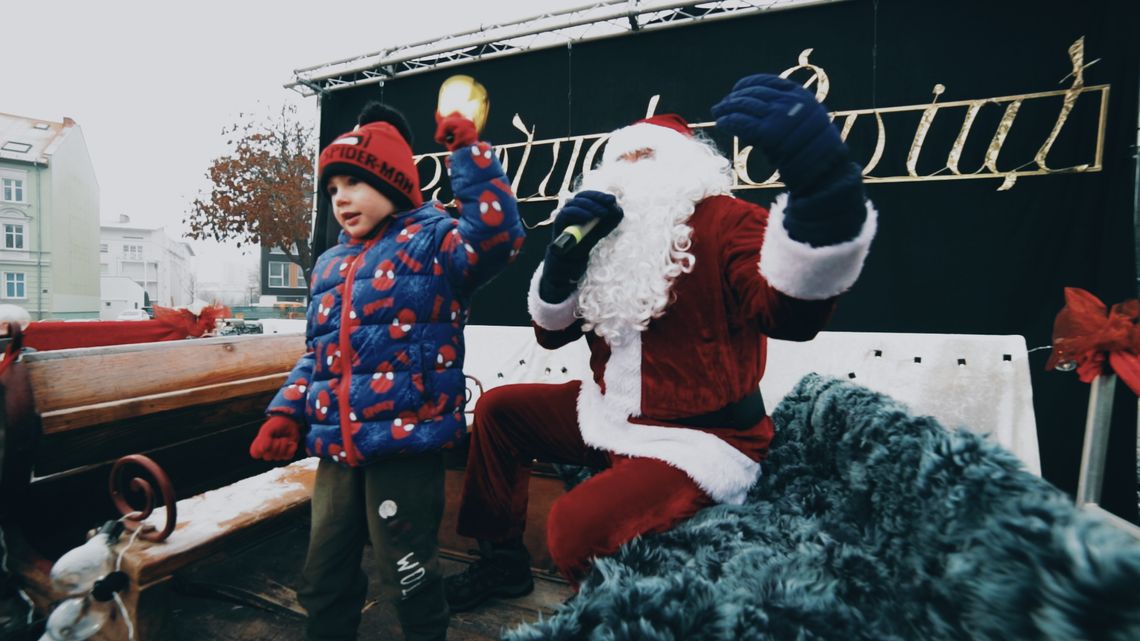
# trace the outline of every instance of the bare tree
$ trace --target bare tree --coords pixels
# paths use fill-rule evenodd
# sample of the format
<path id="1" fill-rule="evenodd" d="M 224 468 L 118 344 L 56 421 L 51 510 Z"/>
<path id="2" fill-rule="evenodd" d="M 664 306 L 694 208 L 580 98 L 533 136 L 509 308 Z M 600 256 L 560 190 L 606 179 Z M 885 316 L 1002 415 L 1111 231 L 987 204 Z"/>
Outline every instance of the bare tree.
<path id="1" fill-rule="evenodd" d="M 308 282 L 312 266 L 310 245 L 312 200 L 314 191 L 313 153 L 315 146 L 313 127 L 300 122 L 294 106 L 284 106 L 278 115 L 260 121 L 247 114 L 239 114 L 239 122 L 222 130 L 230 153 L 214 159 L 205 173 L 213 185 L 208 194 L 201 194 L 193 202 L 185 220 L 191 230 L 187 235 L 191 239 L 237 240 L 239 248 L 243 243 L 280 249 L 292 261 L 300 265 Z"/>
<path id="2" fill-rule="evenodd" d="M 261 287 L 261 277 L 259 268 L 247 272 L 247 283 L 246 288 L 249 293 L 249 305 L 252 305 L 260 299 Z"/>
<path id="3" fill-rule="evenodd" d="M 186 276 L 182 283 L 187 299 L 192 304 L 197 296 L 197 277 L 191 270 Z"/>

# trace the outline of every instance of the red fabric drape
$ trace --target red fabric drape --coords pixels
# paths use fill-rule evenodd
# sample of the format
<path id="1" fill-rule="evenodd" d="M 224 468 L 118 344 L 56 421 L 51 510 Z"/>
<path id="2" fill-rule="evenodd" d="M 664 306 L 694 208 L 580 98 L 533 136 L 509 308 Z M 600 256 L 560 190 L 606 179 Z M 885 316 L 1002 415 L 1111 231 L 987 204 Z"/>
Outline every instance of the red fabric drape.
<path id="1" fill-rule="evenodd" d="M 1140 328 L 1136 323 L 1140 310 L 1140 301 L 1133 299 L 1116 304 L 1109 310 L 1105 304 L 1088 291 L 1077 288 L 1066 288 L 1064 292 L 1066 304 L 1056 317 L 1053 332 L 1053 350 L 1045 368 L 1050 371 L 1062 363 L 1075 363 L 1080 380 L 1087 383 L 1110 367 L 1133 392 L 1140 396 Z"/>
<path id="2" fill-rule="evenodd" d="M 230 315 L 229 309 L 222 306 L 205 307 L 197 316 L 186 309 L 174 309 L 155 306 L 155 319 L 143 321 L 38 321 L 31 323 L 24 332 L 24 345 L 40 351 L 174 340 L 201 336 L 213 330 L 217 321 Z"/>

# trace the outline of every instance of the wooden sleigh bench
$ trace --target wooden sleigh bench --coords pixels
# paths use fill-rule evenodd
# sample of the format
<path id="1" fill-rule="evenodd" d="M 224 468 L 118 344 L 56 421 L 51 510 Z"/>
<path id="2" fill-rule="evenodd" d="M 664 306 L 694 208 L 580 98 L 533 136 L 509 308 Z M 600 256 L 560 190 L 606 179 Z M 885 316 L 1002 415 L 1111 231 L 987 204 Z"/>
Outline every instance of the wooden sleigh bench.
<path id="1" fill-rule="evenodd" d="M 316 461 L 304 460 L 279 468 L 249 459 L 248 446 L 263 419 L 264 409 L 305 347 L 301 335 L 226 337 L 26 353 L 1 374 L 4 413 L 0 414 L 0 517 L 7 540 L 9 569 L 22 577 L 24 589 L 44 616 L 61 596 L 53 590 L 48 574 L 54 560 L 67 550 L 83 543 L 88 530 L 131 510 L 147 511 L 146 483 L 153 502 L 164 502 L 143 523 L 152 525 L 136 538 L 128 529 L 113 548 L 130 583 L 121 593 L 135 640 L 154 639 L 165 613 L 171 575 L 197 561 L 258 539 L 305 509 L 310 496 Z M 163 486 L 130 458 L 113 467 L 122 456 L 143 454 L 165 471 L 179 500 L 172 506 Z M 96 638 L 129 639 L 127 622 L 119 615 Z M 111 495 L 118 493 L 121 508 Z"/>
<path id="2" fill-rule="evenodd" d="M 276 465 L 250 460 L 247 449 L 264 417 L 264 410 L 305 347 L 302 334 L 227 337 L 25 353 L 0 376 L 0 520 L 7 542 L 9 569 L 18 575 L 42 618 L 64 597 L 53 589 L 49 574 L 53 562 L 66 551 L 83 543 L 91 530 L 134 509 L 144 513 L 126 523 L 144 525 L 145 534 L 123 533 L 113 550 L 130 582 L 121 594 L 130 624 L 117 615 L 96 639 L 150 641 L 157 639 L 175 594 L 189 590 L 200 596 L 203 587 L 180 580 L 201 562 L 222 560 L 298 521 L 309 505 L 317 458 Z M 562 494 L 563 482 L 551 466 L 539 464 L 535 468 L 527 539 L 537 574 L 558 581 L 544 541 L 545 519 L 551 503 Z M 455 520 L 463 474 L 464 451 L 452 451 L 447 476 L 448 507 L 440 531 L 441 552 L 449 558 L 468 561 L 475 542 L 455 535 Z M 155 477 L 134 456 L 142 454 L 170 478 L 176 500 L 171 510 Z M 155 509 L 146 508 L 145 492 L 135 492 L 131 505 L 117 506 L 113 494 L 131 497 L 131 485 L 149 487 Z M 274 609 L 300 612 L 289 585 L 275 597 Z M 487 363 L 482 374 L 491 384 L 509 382 L 496 375 L 497 364 Z M 469 376 L 470 411 L 482 388 L 478 379 Z M 205 586 L 221 598 L 231 598 L 229 586 Z"/>

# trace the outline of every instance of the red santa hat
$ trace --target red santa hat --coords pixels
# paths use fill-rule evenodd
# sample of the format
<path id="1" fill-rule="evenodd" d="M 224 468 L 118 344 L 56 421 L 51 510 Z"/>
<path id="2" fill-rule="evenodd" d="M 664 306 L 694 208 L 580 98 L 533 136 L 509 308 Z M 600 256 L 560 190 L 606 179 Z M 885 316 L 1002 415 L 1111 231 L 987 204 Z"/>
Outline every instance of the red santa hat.
<path id="1" fill-rule="evenodd" d="M 610 135 L 603 157 L 603 162 L 610 162 L 629 152 L 641 149 L 659 149 L 662 145 L 682 139 L 692 139 L 693 134 L 686 120 L 679 115 L 669 113 L 656 115 L 641 119 L 626 127 L 618 129 Z"/>
<path id="2" fill-rule="evenodd" d="M 692 132 L 686 120 L 678 114 L 659 114 L 636 121 L 635 125 L 643 123 L 668 128 L 688 136 L 692 136 Z"/>

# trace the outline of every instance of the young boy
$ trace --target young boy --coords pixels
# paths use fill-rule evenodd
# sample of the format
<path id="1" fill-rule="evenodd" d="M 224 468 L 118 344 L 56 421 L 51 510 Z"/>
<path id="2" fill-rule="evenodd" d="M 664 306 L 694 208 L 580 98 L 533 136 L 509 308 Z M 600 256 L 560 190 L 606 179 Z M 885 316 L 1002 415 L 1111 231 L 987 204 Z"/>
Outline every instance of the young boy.
<path id="1" fill-rule="evenodd" d="M 335 139 L 319 156 L 319 190 L 330 198 L 334 216 L 342 228 L 338 244 L 322 254 L 313 269 L 306 335 L 307 349 L 268 408 L 268 418 L 250 448 L 252 457 L 268 460 L 290 460 L 303 436 L 307 453 L 321 457 L 313 491 L 311 537 L 298 598 L 309 614 L 306 629 L 308 639 L 355 639 L 368 582 L 361 568 L 362 546 L 371 540 L 379 565 L 384 597 L 394 603 L 406 640 L 445 640 L 449 616 L 437 555 L 437 534 L 444 503 L 444 467 L 441 450 L 459 442 L 466 433 L 463 329 L 473 291 L 496 275 L 515 257 L 525 238 L 515 200 L 489 144 L 477 141 L 474 124 L 455 113 L 440 121 L 436 139 L 453 152 L 447 162 L 461 217 L 451 218 L 438 202 L 423 203 L 407 125 L 401 114 L 377 102 L 366 106 L 355 129 Z"/>

